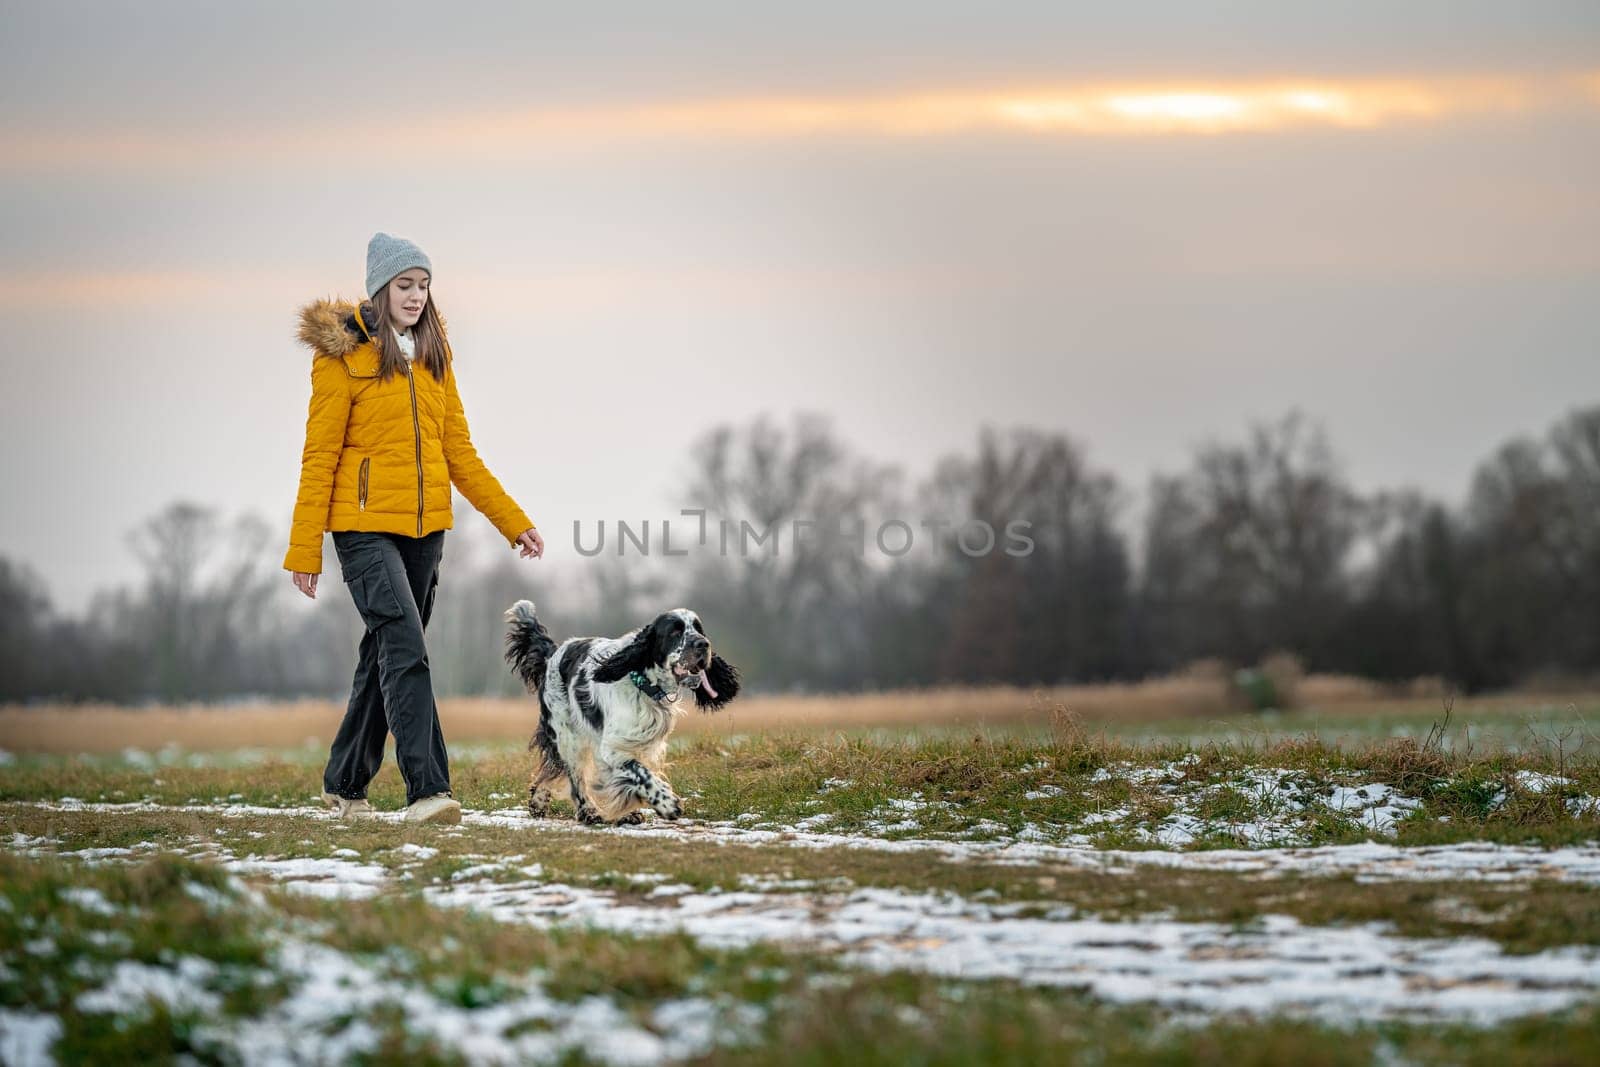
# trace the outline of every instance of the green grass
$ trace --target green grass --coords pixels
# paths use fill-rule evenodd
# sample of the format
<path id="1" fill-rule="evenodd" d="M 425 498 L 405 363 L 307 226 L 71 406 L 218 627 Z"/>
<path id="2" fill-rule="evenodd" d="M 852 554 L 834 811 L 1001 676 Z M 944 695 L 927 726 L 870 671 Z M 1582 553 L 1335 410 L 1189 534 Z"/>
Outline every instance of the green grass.
<path id="1" fill-rule="evenodd" d="M 1199 719 L 1192 717 L 1147 721 L 1095 723 L 1097 729 L 1120 739 L 1142 741 L 1159 737 L 1195 747 L 1210 743 L 1263 745 L 1310 736 L 1329 746 L 1360 749 L 1393 738 L 1425 739 L 1441 717 L 1439 713 L 1398 705 L 1391 709 L 1379 704 L 1355 713 L 1334 708 L 1323 710 L 1315 708 Z M 1567 745 L 1587 737 L 1589 749 L 1600 743 L 1600 705 L 1554 700 L 1544 703 L 1531 702 L 1523 710 L 1479 710 L 1456 714 L 1440 740 L 1441 746 L 1454 751 L 1509 751 L 1542 755 L 1558 749 L 1562 733 L 1568 734 Z"/>
<path id="2" fill-rule="evenodd" d="M 1017 834 L 1031 826 L 1083 833 L 1101 846 L 1150 847 L 1146 832 L 1179 809 L 1219 824 L 1193 847 L 1235 847 L 1247 841 L 1228 832 L 1228 825 L 1275 817 L 1296 824 L 1304 843 L 1347 843 L 1379 837 L 1359 822 L 1310 806 L 1298 816 L 1249 785 L 1251 769 L 1265 767 L 1294 772 L 1296 795 L 1305 800 L 1336 785 L 1387 784 L 1424 802 L 1423 810 L 1398 828 L 1399 841 L 1415 843 L 1485 840 L 1550 845 L 1574 843 L 1596 837 L 1596 819 L 1569 811 L 1568 798 L 1600 795 L 1600 761 L 1583 752 L 1562 762 L 1531 752 L 1464 753 L 1401 737 L 1350 749 L 1303 737 L 1264 743 L 1207 743 L 1194 750 L 1166 740 L 1141 744 L 1065 729 L 1039 741 L 987 733 L 886 744 L 840 735 L 770 735 L 730 741 L 702 737 L 677 747 L 669 774 L 694 818 L 731 821 L 753 827 L 783 827 L 822 815 L 827 833 L 865 832 L 887 837 Z M 0 800 L 74 797 L 88 801 L 305 806 L 321 791 L 318 770 L 301 762 L 270 758 L 249 767 L 108 766 L 77 761 L 27 761 L 0 769 Z M 501 747 L 453 760 L 453 789 L 468 808 L 518 807 L 524 799 L 529 756 L 517 747 Z M 1573 784 L 1541 795 L 1517 788 L 1511 777 L 1521 769 L 1564 774 Z M 381 810 L 403 807 L 403 789 L 392 762 L 373 784 L 370 797 Z M 1187 758 L 1191 761 L 1157 778 L 1129 782 L 1123 767 L 1161 768 Z M 1131 807 L 1121 824 L 1083 823 L 1093 815 Z M 922 806 L 910 813 L 891 806 L 913 800 Z M 1490 803 L 1502 791 L 1505 804 Z"/>

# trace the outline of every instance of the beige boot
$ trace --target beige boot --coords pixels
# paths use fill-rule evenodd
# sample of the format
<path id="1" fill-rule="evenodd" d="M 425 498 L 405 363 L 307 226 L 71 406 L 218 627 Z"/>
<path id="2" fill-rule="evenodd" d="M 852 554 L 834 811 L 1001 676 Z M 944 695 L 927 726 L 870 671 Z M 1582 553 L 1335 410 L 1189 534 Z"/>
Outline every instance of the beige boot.
<path id="1" fill-rule="evenodd" d="M 375 810 L 365 798 L 353 799 L 345 798 L 325 791 L 321 794 L 323 802 L 335 811 L 339 819 L 375 815 Z"/>
<path id="2" fill-rule="evenodd" d="M 405 818 L 408 822 L 427 822 L 447 824 L 459 824 L 461 820 L 461 805 L 447 793 L 440 793 L 418 800 L 407 807 Z"/>

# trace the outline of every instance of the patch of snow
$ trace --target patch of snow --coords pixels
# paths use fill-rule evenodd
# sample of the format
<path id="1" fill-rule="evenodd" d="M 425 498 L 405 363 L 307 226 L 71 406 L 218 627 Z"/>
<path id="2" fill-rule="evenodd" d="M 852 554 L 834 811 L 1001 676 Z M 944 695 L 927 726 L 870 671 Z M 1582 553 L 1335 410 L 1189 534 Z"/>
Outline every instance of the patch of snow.
<path id="1" fill-rule="evenodd" d="M 20 831 L 14 831 L 8 843 L 10 849 L 17 852 L 27 854 L 33 854 L 50 851 L 50 846 L 60 844 L 60 839 L 48 836 L 32 836 Z"/>
<path id="2" fill-rule="evenodd" d="M 1516 785 L 1525 791 L 1532 793 L 1543 793 L 1553 788 L 1574 785 L 1572 779 L 1520 769 L 1512 777 Z"/>
<path id="3" fill-rule="evenodd" d="M 772 942 L 840 951 L 842 962 L 885 971 L 910 969 L 962 979 L 1005 978 L 1033 984 L 1084 987 L 1106 1000 L 1154 1002 L 1174 1009 L 1213 1012 L 1290 1013 L 1337 1021 L 1399 1018 L 1456 1020 L 1488 1024 L 1525 1014 L 1550 1011 L 1587 1000 L 1600 990 L 1600 952 L 1585 947 L 1509 956 L 1483 938 L 1422 939 L 1395 937 L 1378 925 L 1308 929 L 1289 917 L 1267 916 L 1251 927 L 1157 919 L 1118 921 L 1072 918 L 1064 910 L 1042 919 L 1009 915 L 1017 906 L 990 906 L 948 895 L 868 888 L 831 896 L 742 892 L 676 894 L 669 904 L 629 905 L 608 892 L 544 883 L 490 886 L 479 883 L 424 891 L 433 904 L 471 908 L 502 920 L 543 926 L 573 923 L 640 934 L 682 931 L 709 945 L 727 947 Z"/>
<path id="4" fill-rule="evenodd" d="M 479 878 L 485 875 L 492 874 L 502 869 L 502 863 L 486 863 L 470 866 L 456 871 L 451 874 L 451 881 L 460 881 Z"/>
<path id="5" fill-rule="evenodd" d="M 821 881 L 810 879 L 786 879 L 768 875 L 741 874 L 737 880 L 741 888 L 761 892 L 816 890 L 820 888 L 846 889 L 853 885 L 850 879 L 839 877 L 825 880 L 826 885 Z"/>
<path id="6" fill-rule="evenodd" d="M 651 1011 L 649 1029 L 635 1023 L 628 1010 L 599 994 L 573 1003 L 555 1000 L 531 979 L 505 1000 L 469 1008 L 450 1002 L 418 984 L 385 977 L 376 969 L 329 946 L 279 935 L 272 949 L 272 969 L 290 981 L 291 994 L 255 1018 L 231 1018 L 220 1013 L 220 996 L 204 987 L 219 969 L 208 960 L 186 955 L 171 969 L 123 961 L 102 988 L 79 995 L 79 1011 L 137 1013 L 155 998 L 177 1011 L 195 1011 L 204 1017 L 190 1035 L 196 1048 L 251 1067 L 306 1062 L 345 1062 L 375 1053 L 383 1036 L 364 1018 L 387 1006 L 398 1008 L 410 1033 L 433 1039 L 471 1063 L 516 1064 L 557 1061 L 577 1051 L 594 1061 L 625 1067 L 637 1067 L 702 1056 L 717 1046 L 751 1039 L 766 1014 L 751 1006 L 693 997 L 664 1002 Z M 59 1020 L 0 1012 L 5 1063 L 50 1063 L 47 1044 L 60 1034 Z"/>
<path id="7" fill-rule="evenodd" d="M 134 847 L 111 847 L 85 848 L 62 853 L 90 863 L 103 862 L 135 857 L 142 851 L 160 850 L 161 846 L 153 842 L 143 842 Z"/>
<path id="8" fill-rule="evenodd" d="M 1365 828 L 1384 834 L 1392 834 L 1396 822 L 1422 807 L 1422 801 L 1399 794 L 1386 784 L 1371 784 L 1357 787 L 1335 786 L 1325 803 L 1330 810 L 1355 817 Z"/>
<path id="9" fill-rule="evenodd" d="M 1568 798 L 1565 806 L 1574 817 L 1581 817 L 1586 815 L 1595 816 L 1600 816 L 1600 797 L 1588 796 Z"/>
<path id="10" fill-rule="evenodd" d="M 192 881 L 184 883 L 184 891 L 193 898 L 199 901 L 211 911 L 222 911 L 234 905 L 232 899 L 225 893 L 212 886 Z"/>
<path id="11" fill-rule="evenodd" d="M 947 801 L 931 801 L 924 799 L 921 792 L 914 792 L 910 798 L 889 798 L 885 802 L 866 813 L 864 828 L 870 832 L 878 833 L 895 832 L 911 832 L 922 829 L 921 822 L 915 817 L 915 813 L 926 811 L 951 811 L 955 806 Z M 908 816 L 902 819 L 895 819 L 896 813 Z"/>
<path id="12" fill-rule="evenodd" d="M 26 1010 L 0 1008 L 0 1062 L 13 1067 L 53 1067 L 56 1062 L 51 1049 L 64 1033 L 60 1019 L 54 1015 Z"/>
<path id="13" fill-rule="evenodd" d="M 86 911 L 105 916 L 115 916 L 119 910 L 97 889 L 92 887 L 72 886 L 60 890 L 60 897 Z"/>
<path id="14" fill-rule="evenodd" d="M 217 965 L 209 960 L 193 956 L 180 957 L 174 969 L 128 960 L 119 960 L 103 987 L 81 993 L 74 1002 L 78 1012 L 143 1015 L 151 999 L 161 1002 L 174 1012 L 191 1012 L 212 1016 L 221 1010 L 222 997 L 204 986 L 217 974 Z"/>
<path id="15" fill-rule="evenodd" d="M 83 932 L 82 936 L 92 944 L 116 952 L 128 951 L 132 946 L 131 938 L 120 930 L 89 930 Z"/>
<path id="16" fill-rule="evenodd" d="M 364 899 L 375 895 L 388 878 L 388 872 L 383 866 L 353 863 L 342 859 L 325 858 L 279 858 L 263 859 L 252 856 L 244 859 L 223 858 L 220 862 L 229 871 L 238 874 L 261 873 L 281 881 L 285 889 L 307 895 L 335 899 Z"/>

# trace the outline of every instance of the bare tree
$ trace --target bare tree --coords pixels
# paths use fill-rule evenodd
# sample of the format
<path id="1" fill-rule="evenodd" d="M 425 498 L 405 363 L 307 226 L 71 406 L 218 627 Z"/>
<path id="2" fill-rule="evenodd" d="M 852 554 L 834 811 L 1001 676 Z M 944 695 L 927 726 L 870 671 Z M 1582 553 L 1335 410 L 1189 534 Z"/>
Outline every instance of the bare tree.
<path id="1" fill-rule="evenodd" d="M 852 455 L 822 416 L 800 413 L 785 432 L 764 414 L 741 427 L 721 427 L 705 435 L 694 448 L 698 474 L 691 487 L 691 501 L 707 509 L 708 543 L 697 554 L 691 584 L 702 616 L 738 621 L 731 645 L 749 663 L 748 675 L 767 684 L 813 688 L 857 682 L 870 668 L 865 609 L 878 573 L 871 560 L 877 524 L 893 511 L 899 471 Z M 865 552 L 851 531 L 865 528 Z M 728 532 L 728 554 L 723 555 L 723 530 Z"/>
<path id="2" fill-rule="evenodd" d="M 49 684 L 48 648 L 41 639 L 50 621 L 51 606 L 43 579 L 30 567 L 0 558 L 0 700 L 17 701 L 38 693 Z"/>
<path id="3" fill-rule="evenodd" d="M 941 544 L 942 571 L 955 585 L 939 674 L 968 681 L 1052 682 L 1113 677 L 1125 670 L 1129 593 L 1128 553 L 1115 524 L 1126 498 L 1111 473 L 1090 469 L 1084 448 L 1065 436 L 1020 427 L 1005 433 L 984 427 L 973 457 L 949 457 L 940 463 L 922 495 L 929 510 L 949 516 L 955 528 Z"/>
<path id="4" fill-rule="evenodd" d="M 1295 410 L 1276 422 L 1252 425 L 1246 445 L 1205 444 L 1198 452 L 1191 470 L 1182 477 L 1156 479 L 1146 541 L 1146 594 L 1150 611 L 1167 615 L 1160 625 L 1179 655 L 1219 654 L 1241 660 L 1253 659 L 1277 646 L 1295 650 L 1315 663 L 1323 658 L 1331 628 L 1342 607 L 1351 551 L 1370 522 L 1365 502 L 1346 483 L 1322 430 Z"/>

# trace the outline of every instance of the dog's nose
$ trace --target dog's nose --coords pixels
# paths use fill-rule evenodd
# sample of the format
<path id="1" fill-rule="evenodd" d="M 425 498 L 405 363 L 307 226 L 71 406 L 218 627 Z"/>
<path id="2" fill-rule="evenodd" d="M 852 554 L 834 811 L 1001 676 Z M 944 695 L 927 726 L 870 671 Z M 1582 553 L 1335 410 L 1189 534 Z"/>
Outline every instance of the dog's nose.
<path id="1" fill-rule="evenodd" d="M 687 646 L 698 651 L 702 651 L 709 648 L 709 642 L 704 636 L 696 634 L 691 636 Z"/>

